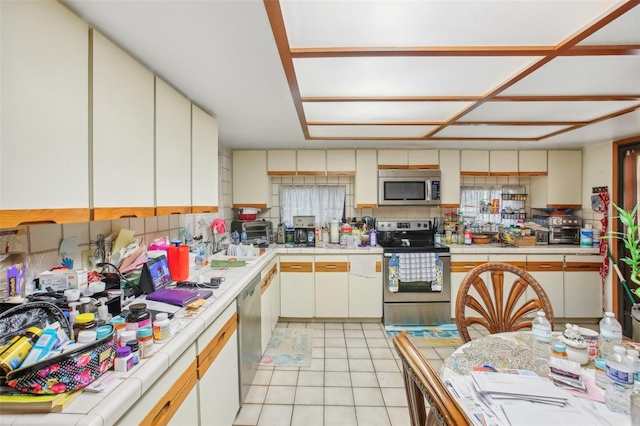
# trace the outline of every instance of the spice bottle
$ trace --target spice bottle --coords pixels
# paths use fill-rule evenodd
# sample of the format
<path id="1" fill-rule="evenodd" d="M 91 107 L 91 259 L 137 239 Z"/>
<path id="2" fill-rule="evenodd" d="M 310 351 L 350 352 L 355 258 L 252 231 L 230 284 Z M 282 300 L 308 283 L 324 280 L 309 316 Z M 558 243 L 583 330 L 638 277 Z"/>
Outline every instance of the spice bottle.
<path id="1" fill-rule="evenodd" d="M 140 328 L 152 325 L 150 312 L 146 308 L 146 303 L 137 303 L 130 306 L 130 311 L 126 318 L 126 330 L 136 331 Z"/>
<path id="2" fill-rule="evenodd" d="M 153 338 L 155 342 L 167 340 L 171 337 L 171 324 L 167 313 L 161 312 L 156 315 L 156 319 L 153 323 Z"/>
<path id="3" fill-rule="evenodd" d="M 153 334 L 152 327 L 148 326 L 140 327 L 137 331 L 137 339 L 140 350 L 140 358 L 143 359 L 151 357 L 153 354 Z"/>
<path id="4" fill-rule="evenodd" d="M 22 335 L 16 336 L 12 339 L 0 349 L 0 368 L 4 373 L 6 375 L 12 370 L 19 367 L 26 357 L 39 337 L 42 333 L 42 329 L 35 327 L 29 327 Z"/>
<path id="5" fill-rule="evenodd" d="M 137 341 L 138 340 L 131 340 L 126 343 L 126 345 L 130 348 L 134 363 L 134 365 L 138 364 L 140 358 L 139 349 L 139 345 Z"/>

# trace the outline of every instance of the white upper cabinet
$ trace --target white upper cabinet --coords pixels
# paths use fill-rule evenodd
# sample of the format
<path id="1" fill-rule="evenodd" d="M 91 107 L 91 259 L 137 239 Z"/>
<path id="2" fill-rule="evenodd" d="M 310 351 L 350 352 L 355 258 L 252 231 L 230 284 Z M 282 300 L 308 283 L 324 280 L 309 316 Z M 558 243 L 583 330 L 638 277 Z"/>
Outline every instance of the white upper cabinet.
<path id="1" fill-rule="evenodd" d="M 489 158 L 490 174 L 493 176 L 518 176 L 518 151 L 514 150 L 504 151 L 500 150 L 492 151 L 489 151 Z"/>
<path id="2" fill-rule="evenodd" d="M 267 173 L 267 150 L 238 150 L 233 152 L 232 167 L 233 208 L 240 208 L 245 207 L 268 208 L 271 206 L 271 187 Z"/>
<path id="3" fill-rule="evenodd" d="M 1 127 L 2 154 L 0 163 L 0 228 L 14 227 L 22 222 L 51 221 L 59 223 L 89 221 L 88 108 L 88 26 L 57 2 L 0 1 L 2 56 L 0 72 L 2 77 L 1 104 Z M 63 211 L 46 211 L 37 209 L 63 209 Z"/>
<path id="4" fill-rule="evenodd" d="M 441 174 L 441 206 L 448 207 L 458 207 L 460 203 L 460 150 L 441 150 L 439 154 L 439 158 Z"/>
<path id="5" fill-rule="evenodd" d="M 432 169 L 438 168 L 439 162 L 439 154 L 437 149 L 433 149 L 431 150 L 408 150 L 408 165 L 410 169 Z"/>
<path id="6" fill-rule="evenodd" d="M 523 176 L 538 176 L 547 174 L 547 150 L 522 150 L 518 152 L 518 166 L 519 174 Z"/>
<path id="7" fill-rule="evenodd" d="M 116 219 L 122 216 L 151 216 L 155 214 L 154 185 L 154 75 L 96 31 L 92 29 L 93 55 L 91 63 L 93 98 L 93 154 L 92 158 L 93 176 L 93 196 L 94 220 Z"/>
<path id="8" fill-rule="evenodd" d="M 406 168 L 408 165 L 408 150 L 402 149 L 390 149 L 386 150 L 378 150 L 378 160 L 377 158 L 379 168 Z"/>
<path id="9" fill-rule="evenodd" d="M 351 149 L 346 150 L 326 150 L 326 158 L 327 176 L 354 176 L 356 168 L 356 157 L 355 150 Z"/>
<path id="10" fill-rule="evenodd" d="M 191 130 L 191 177 L 192 181 L 191 204 L 193 213 L 218 212 L 219 197 L 218 130 L 217 120 L 193 104 L 190 109 L 192 113 Z"/>
<path id="11" fill-rule="evenodd" d="M 190 102 L 161 79 L 156 77 L 155 153 L 156 157 L 156 215 L 167 215 L 175 213 L 191 213 L 191 106 Z"/>
<path id="12" fill-rule="evenodd" d="M 271 176 L 291 176 L 296 175 L 296 169 L 297 165 L 296 156 L 296 150 L 269 150 L 267 153 L 267 158 L 268 174 Z"/>
<path id="13" fill-rule="evenodd" d="M 320 176 L 325 176 L 327 167 L 326 150 L 297 150 L 297 175 Z"/>
<path id="14" fill-rule="evenodd" d="M 548 167 L 547 176 L 533 176 L 531 179 L 530 189 L 531 195 L 531 207 L 540 208 L 582 208 L 582 151 L 576 150 L 551 150 L 547 152 L 548 160 Z"/>
<path id="15" fill-rule="evenodd" d="M 489 170 L 489 150 L 462 150 L 461 153 L 460 166 L 460 170 L 463 175 L 472 176 L 488 176 Z"/>
<path id="16" fill-rule="evenodd" d="M 377 208 L 378 186 L 377 150 L 357 150 L 356 155 L 355 197 L 355 208 Z"/>

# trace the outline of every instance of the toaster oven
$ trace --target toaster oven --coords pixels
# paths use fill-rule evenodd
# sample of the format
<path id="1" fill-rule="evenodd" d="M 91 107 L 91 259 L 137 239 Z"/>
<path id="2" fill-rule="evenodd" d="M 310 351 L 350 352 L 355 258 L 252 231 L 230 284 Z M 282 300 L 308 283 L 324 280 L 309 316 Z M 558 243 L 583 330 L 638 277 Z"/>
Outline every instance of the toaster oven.
<path id="1" fill-rule="evenodd" d="M 274 241 L 273 225 L 271 221 L 262 220 L 258 221 L 250 221 L 232 220 L 231 225 L 231 232 L 237 231 L 240 235 L 242 232 L 242 228 L 244 227 L 247 233 L 247 242 L 250 244 L 273 243 Z"/>

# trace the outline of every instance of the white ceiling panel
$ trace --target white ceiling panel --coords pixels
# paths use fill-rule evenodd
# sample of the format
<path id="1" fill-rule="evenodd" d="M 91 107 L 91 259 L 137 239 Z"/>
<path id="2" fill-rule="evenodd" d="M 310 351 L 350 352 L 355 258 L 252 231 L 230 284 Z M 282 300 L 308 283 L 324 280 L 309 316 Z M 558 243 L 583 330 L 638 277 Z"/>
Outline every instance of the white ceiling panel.
<path id="1" fill-rule="evenodd" d="M 569 126 L 506 126 L 484 125 L 471 125 L 467 126 L 448 126 L 441 131 L 434 135 L 434 137 L 471 138 L 535 138 L 543 136 L 568 127 Z"/>
<path id="2" fill-rule="evenodd" d="M 564 95 L 635 94 L 640 94 L 640 56 L 592 56 L 588 57 L 559 57 L 554 59 L 540 69 L 503 91 L 500 95 Z"/>
<path id="3" fill-rule="evenodd" d="M 280 1 L 290 47 L 371 47 L 412 46 L 555 45 L 609 10 L 618 2 L 614 1 L 560 1 L 556 0 L 520 1 L 364 1 Z"/>
<path id="4" fill-rule="evenodd" d="M 469 113 L 459 120 L 460 122 L 481 121 L 588 121 L 640 104 L 640 100 L 634 101 L 598 101 L 562 102 L 487 102 Z"/>
<path id="5" fill-rule="evenodd" d="M 309 126 L 309 132 L 311 137 L 315 137 L 366 138 L 420 138 L 435 128 L 435 126 L 400 126 L 378 125 L 363 125 L 353 126 L 331 125 L 329 126 Z"/>
<path id="6" fill-rule="evenodd" d="M 580 45 L 634 44 L 640 44 L 640 7 L 636 7 L 614 21 L 581 42 Z"/>
<path id="7" fill-rule="evenodd" d="M 414 121 L 443 121 L 470 104 L 466 102 L 304 102 L 304 110 L 307 121 L 356 122 L 381 122 Z"/>
<path id="8" fill-rule="evenodd" d="M 351 57 L 349 58 L 326 58 L 294 59 L 294 65 L 301 96 L 415 96 L 438 95 L 483 95 L 539 58 L 528 57 L 455 57 L 451 58 L 431 57 Z"/>

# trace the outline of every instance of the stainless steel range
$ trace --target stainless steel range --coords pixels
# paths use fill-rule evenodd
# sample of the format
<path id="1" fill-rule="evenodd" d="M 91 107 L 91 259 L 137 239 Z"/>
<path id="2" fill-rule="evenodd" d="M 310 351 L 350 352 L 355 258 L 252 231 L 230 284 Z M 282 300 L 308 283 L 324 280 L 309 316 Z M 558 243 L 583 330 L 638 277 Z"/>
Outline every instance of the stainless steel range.
<path id="1" fill-rule="evenodd" d="M 450 282 L 450 251 L 448 247 L 434 242 L 435 229 L 430 221 L 405 220 L 394 222 L 378 222 L 377 227 L 379 239 L 379 244 L 383 247 L 384 255 L 383 273 L 384 277 L 384 299 L 383 321 L 385 325 L 436 325 L 450 322 L 451 287 Z M 389 262 L 394 252 L 400 260 L 402 269 L 404 264 L 412 269 L 413 276 L 400 281 L 397 292 L 390 291 L 389 284 Z M 441 260 L 442 285 L 427 277 L 431 277 L 435 274 L 431 261 L 435 258 Z M 409 265 L 405 262 L 416 262 L 420 263 Z M 412 254 L 428 254 L 417 256 Z"/>

